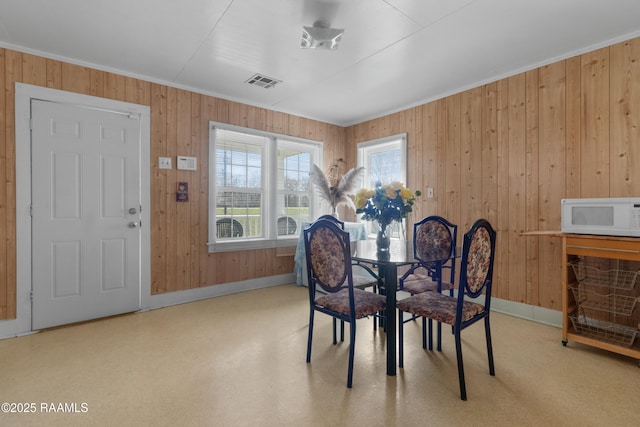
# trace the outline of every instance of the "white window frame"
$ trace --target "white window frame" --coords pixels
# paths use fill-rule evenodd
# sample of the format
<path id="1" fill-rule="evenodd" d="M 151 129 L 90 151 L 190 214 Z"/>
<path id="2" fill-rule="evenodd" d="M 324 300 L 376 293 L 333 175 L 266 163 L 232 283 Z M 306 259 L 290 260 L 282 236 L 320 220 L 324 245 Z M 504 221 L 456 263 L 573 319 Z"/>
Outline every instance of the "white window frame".
<path id="1" fill-rule="evenodd" d="M 397 180 L 407 185 L 406 181 L 407 159 L 407 134 L 405 133 L 372 140 L 366 141 L 357 144 L 357 167 L 364 167 L 364 175 L 362 180 L 364 188 L 371 188 L 370 180 L 368 159 L 371 154 L 398 149 L 400 150 L 400 168 Z M 399 230 L 393 225 L 391 238 L 397 238 L 406 236 L 406 223 L 404 220 Z M 358 221 L 364 223 L 367 233 L 372 238 L 375 233 L 371 221 L 362 221 L 358 215 Z M 386 181 L 381 184 L 388 184 Z"/>
<path id="2" fill-rule="evenodd" d="M 301 232 L 301 224 L 298 225 L 298 229 L 295 235 L 285 236 L 278 236 L 275 224 L 279 214 L 277 206 L 278 202 L 277 173 L 277 156 L 278 144 L 303 144 L 309 148 L 312 163 L 323 164 L 323 142 L 268 132 L 222 123 L 209 121 L 209 200 L 208 223 L 208 246 L 209 252 L 220 252 L 266 248 L 296 246 Z M 264 151 L 264 158 L 262 175 L 264 199 L 262 208 L 262 228 L 264 232 L 262 237 L 218 240 L 216 234 L 216 155 L 215 128 L 269 138 Z M 319 199 L 314 191 L 310 190 L 309 196 L 310 198 L 309 215 L 313 219 L 319 211 Z"/>

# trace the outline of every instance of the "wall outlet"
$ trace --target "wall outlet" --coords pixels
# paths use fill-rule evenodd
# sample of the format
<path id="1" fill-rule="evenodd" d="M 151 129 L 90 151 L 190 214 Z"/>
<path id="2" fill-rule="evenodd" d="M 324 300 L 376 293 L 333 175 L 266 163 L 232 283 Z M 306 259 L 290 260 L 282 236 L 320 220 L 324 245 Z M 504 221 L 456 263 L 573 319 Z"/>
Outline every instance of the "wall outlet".
<path id="1" fill-rule="evenodd" d="M 172 169 L 172 159 L 169 157 L 159 157 L 159 163 L 158 161 L 159 167 L 159 169 Z"/>
<path id="2" fill-rule="evenodd" d="M 434 189 L 432 187 L 428 187 L 427 190 L 427 198 L 433 198 L 434 196 Z"/>

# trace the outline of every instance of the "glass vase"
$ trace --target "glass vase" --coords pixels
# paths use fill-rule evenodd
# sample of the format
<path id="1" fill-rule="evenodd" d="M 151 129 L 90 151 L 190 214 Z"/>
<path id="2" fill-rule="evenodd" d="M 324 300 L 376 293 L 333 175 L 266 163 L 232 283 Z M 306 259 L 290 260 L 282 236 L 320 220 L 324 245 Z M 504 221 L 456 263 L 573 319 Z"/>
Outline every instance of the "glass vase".
<path id="1" fill-rule="evenodd" d="M 385 225 L 379 225 L 379 230 L 376 237 L 377 254 L 379 259 L 389 259 L 390 241 L 390 237 L 388 233 L 388 227 Z"/>
<path id="2" fill-rule="evenodd" d="M 337 219 L 339 219 L 339 216 L 337 210 L 337 206 L 333 205 L 331 206 L 332 212 L 331 210 L 331 215 Z"/>

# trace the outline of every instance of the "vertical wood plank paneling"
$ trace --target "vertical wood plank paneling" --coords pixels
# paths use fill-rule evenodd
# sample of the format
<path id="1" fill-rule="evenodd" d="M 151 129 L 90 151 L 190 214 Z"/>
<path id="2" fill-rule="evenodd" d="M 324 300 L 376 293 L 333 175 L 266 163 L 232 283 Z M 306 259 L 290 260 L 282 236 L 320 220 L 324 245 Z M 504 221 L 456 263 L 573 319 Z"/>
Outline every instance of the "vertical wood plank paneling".
<path id="1" fill-rule="evenodd" d="M 267 261 L 267 252 L 263 250 L 261 251 L 254 251 L 253 257 L 254 263 L 252 268 L 256 277 L 263 277 L 267 276 L 267 267 L 266 269 Z"/>
<path id="2" fill-rule="evenodd" d="M 469 228 L 474 220 L 480 218 L 482 209 L 482 180 L 477 178 L 482 175 L 482 88 L 474 88 L 461 94 L 462 103 L 461 112 L 461 134 L 460 163 L 461 180 L 460 185 L 461 203 L 457 210 L 461 213 L 455 213 L 460 233 L 464 234 Z"/>
<path id="3" fill-rule="evenodd" d="M 107 73 L 103 81 L 105 85 L 104 96 L 108 98 L 121 101 L 125 101 L 126 97 L 126 78 L 123 76 L 111 73 Z M 166 126 L 164 119 L 162 122 L 156 122 L 156 125 L 161 126 Z M 166 86 L 165 91 L 166 93 Z"/>
<path id="4" fill-rule="evenodd" d="M 200 143 L 194 146 L 199 147 L 198 160 L 200 170 L 199 175 L 200 187 L 199 202 L 198 206 L 200 226 L 200 235 L 198 239 L 198 245 L 194 249 L 199 258 L 199 269 L 198 271 L 199 279 L 197 284 L 198 288 L 214 282 L 209 279 L 210 264 L 208 251 L 201 248 L 207 248 L 208 236 L 208 222 L 203 222 L 203 219 L 208 219 L 209 205 L 209 199 L 208 194 L 209 188 L 208 184 L 209 176 L 209 118 L 215 117 L 215 98 L 204 96 L 199 97 L 201 105 L 200 110 L 201 114 L 200 127 Z"/>
<path id="5" fill-rule="evenodd" d="M 215 121 L 226 123 L 232 123 L 230 117 L 230 102 L 225 100 L 215 98 L 215 102 L 216 106 L 214 111 L 215 115 L 213 119 Z"/>
<path id="6" fill-rule="evenodd" d="M 0 47 L 0 230 L 2 231 L 0 241 L 0 319 L 8 319 L 8 309 L 15 305 L 7 295 L 11 293 L 10 288 L 15 286 L 9 279 L 12 268 L 8 263 L 8 256 L 7 249 L 10 244 L 11 238 L 10 234 L 11 230 L 7 221 L 10 214 L 8 206 L 9 201 L 8 196 L 9 178 L 7 174 L 7 162 L 12 160 L 7 158 L 8 142 L 6 127 L 6 116 L 3 112 L 7 110 L 9 106 L 5 95 L 8 76 L 4 71 L 6 67 L 5 62 L 6 50 Z"/>
<path id="7" fill-rule="evenodd" d="M 41 86 L 46 86 L 46 73 L 47 63 L 46 59 L 38 56 L 23 53 L 22 56 L 23 65 L 22 76 L 22 83 L 23 83 Z"/>
<path id="8" fill-rule="evenodd" d="M 640 157 L 640 40 L 636 39 L 612 46 L 610 50 L 611 106 L 610 137 L 611 181 L 617 185 L 611 185 L 611 197 L 628 197 L 640 195 L 640 171 L 636 160 Z"/>
<path id="9" fill-rule="evenodd" d="M 421 146 L 421 127 L 416 129 L 416 107 L 406 111 L 404 125 L 398 124 L 399 128 L 405 127 L 407 134 L 407 153 L 412 153 L 412 155 L 407 155 L 407 168 L 405 185 L 412 190 L 422 189 L 422 166 L 420 163 L 422 151 Z M 410 237 L 412 234 L 412 225 L 416 217 L 421 218 L 417 215 L 421 212 L 421 205 L 417 203 L 413 207 L 413 211 L 407 217 L 406 222 L 406 236 Z M 395 133 L 402 133 L 402 130 L 399 130 Z"/>
<path id="10" fill-rule="evenodd" d="M 417 144 L 419 131 L 416 126 L 416 120 L 417 108 L 410 108 L 397 118 L 400 119 L 395 123 L 392 130 L 395 135 L 406 132 L 407 136 L 407 153 L 414 153 L 407 161 L 407 172 L 405 184 L 412 190 L 420 189 L 421 181 L 421 167 L 419 171 L 417 155 L 421 155 L 415 149 Z M 405 238 L 412 235 L 413 223 L 416 217 L 416 211 L 419 207 L 414 205 L 413 212 L 409 214 L 405 222 L 406 228 Z M 414 151 L 408 148 L 414 146 Z"/>
<path id="11" fill-rule="evenodd" d="M 163 245 L 166 251 L 167 267 L 167 273 L 165 289 L 169 292 L 177 291 L 179 287 L 177 282 L 178 278 L 178 265 L 176 260 L 179 255 L 178 246 L 175 241 L 178 231 L 178 223 L 182 219 L 178 217 L 177 204 L 175 201 L 175 192 L 177 180 L 176 165 L 172 165 L 172 169 L 164 171 L 166 178 L 164 192 L 166 211 L 166 225 L 164 238 L 165 242 Z M 178 89 L 169 87 L 167 90 L 166 136 L 167 146 L 166 156 L 172 158 L 175 163 L 177 154 L 178 124 Z"/>
<path id="12" fill-rule="evenodd" d="M 144 105 L 150 105 L 150 93 L 151 83 L 142 80 L 131 78 L 126 78 L 124 82 L 125 84 L 125 97 L 124 101 L 137 104 Z"/>
<path id="13" fill-rule="evenodd" d="M 557 248 L 551 239 L 520 237 L 522 230 L 559 229 L 559 197 L 637 196 L 640 192 L 640 173 L 633 167 L 640 162 L 640 64 L 640 39 L 634 39 L 534 70 L 417 107 L 352 126 L 346 129 L 282 113 L 188 92 L 132 78 L 0 48 L 0 177 L 0 231 L 0 319 L 16 318 L 15 160 L 14 91 L 16 81 L 151 106 L 152 294 L 291 272 L 293 265 L 292 257 L 279 256 L 273 249 L 209 254 L 206 247 L 208 202 L 208 120 L 325 141 L 325 166 L 337 155 L 354 164 L 356 143 L 407 131 L 411 150 L 406 184 L 426 191 L 427 186 L 436 189 L 434 199 L 421 198 L 415 210 L 422 215 L 439 214 L 458 224 L 463 232 L 477 216 L 487 216 L 500 232 L 500 256 L 509 259 L 508 267 L 499 267 L 496 291 L 502 298 L 557 309 L 559 284 Z M 198 157 L 198 171 L 182 176 L 176 170 L 158 171 L 157 156 L 176 158 L 177 153 Z M 184 212 L 175 205 L 175 188 L 179 178 L 190 182 L 190 201 Z"/>
<path id="14" fill-rule="evenodd" d="M 433 188 L 437 190 L 445 186 L 438 181 L 439 150 L 438 149 L 438 103 L 432 102 L 421 107 L 421 111 L 420 115 L 422 124 L 421 131 L 422 137 L 420 141 L 422 145 L 421 161 L 422 177 L 422 183 L 421 190 L 423 194 L 418 200 L 421 206 L 422 217 L 434 215 L 438 212 L 439 199 L 441 192 L 435 190 L 433 198 L 427 198 L 427 188 Z M 421 219 L 417 214 L 413 221 Z M 408 153 L 409 157 L 412 154 Z"/>
<path id="15" fill-rule="evenodd" d="M 460 133 L 461 95 L 455 95 L 445 99 L 446 111 L 443 115 L 439 114 L 445 121 L 443 127 L 445 132 L 441 140 L 444 147 L 445 161 L 440 167 L 444 176 L 445 204 L 445 218 L 454 218 L 453 223 L 460 224 L 459 217 L 461 202 L 461 195 L 459 190 L 461 183 L 461 161 L 460 157 L 462 150 L 462 145 Z"/>
<path id="16" fill-rule="evenodd" d="M 192 178 L 195 172 L 177 169 L 176 163 L 176 183 L 172 191 L 177 217 L 183 219 L 177 223 L 176 228 L 175 242 L 177 254 L 176 262 L 177 278 L 177 290 L 189 289 L 191 282 L 190 256 L 191 242 L 191 207 L 194 202 L 191 199 L 191 192 Z M 191 94 L 183 90 L 177 90 L 176 94 L 177 98 L 176 109 L 176 143 L 177 155 L 182 156 L 190 156 L 191 134 Z M 177 186 L 179 182 L 187 182 L 189 186 L 190 197 L 188 202 L 176 202 L 175 195 L 177 192 Z"/>
<path id="17" fill-rule="evenodd" d="M 160 170 L 158 166 L 158 157 L 166 157 L 167 145 L 166 135 L 167 95 L 167 90 L 166 86 L 154 84 L 151 87 L 151 122 L 157 124 L 151 128 L 150 165 L 151 181 L 150 207 L 151 211 L 151 217 L 156 219 L 150 224 L 151 230 L 151 291 L 152 295 L 166 292 L 167 262 L 167 253 L 166 249 L 167 239 L 163 238 L 167 225 L 166 221 L 167 201 L 165 196 L 166 180 L 166 170 Z"/>
<path id="18" fill-rule="evenodd" d="M 509 216 L 501 214 L 509 211 L 509 194 L 507 189 L 509 188 L 509 161 L 510 157 L 509 152 L 509 83 L 508 79 L 504 79 L 497 82 L 496 109 L 496 137 L 497 169 L 496 173 L 497 195 L 497 211 L 499 214 L 496 220 L 496 228 L 501 231 L 504 230 L 509 230 Z"/>
<path id="19" fill-rule="evenodd" d="M 483 202 L 482 211 L 477 214 L 478 217 L 487 219 L 491 224 L 496 224 L 497 212 L 497 195 L 498 191 L 497 180 L 498 169 L 497 156 L 497 83 L 493 83 L 483 86 L 482 127 L 482 154 L 481 158 L 482 170 L 481 178 L 482 182 L 482 193 Z"/>
<path id="20" fill-rule="evenodd" d="M 603 48 L 582 56 L 581 82 L 582 86 L 582 111 L 581 170 L 581 181 L 582 197 L 609 197 L 610 193 L 609 180 L 610 168 L 609 119 L 609 48 Z"/>
<path id="21" fill-rule="evenodd" d="M 201 216 L 201 207 L 209 205 L 207 199 L 202 193 L 201 187 L 202 183 L 201 176 L 209 176 L 205 172 L 209 162 L 200 157 L 201 153 L 201 147 L 206 147 L 201 132 L 202 114 L 201 95 L 193 93 L 190 98 L 191 100 L 191 108 L 189 144 L 189 156 L 196 158 L 197 164 L 197 171 L 193 171 L 189 180 L 189 202 L 191 214 L 189 221 L 190 226 L 189 231 L 189 261 L 190 259 L 189 269 L 191 277 L 187 287 L 194 288 L 200 287 L 200 263 L 201 259 L 198 255 L 198 248 L 206 247 L 207 227 L 202 227 Z"/>
<path id="22" fill-rule="evenodd" d="M 437 173 L 437 185 L 434 189 L 434 195 L 436 199 L 439 215 L 447 217 L 447 207 L 448 203 L 447 192 L 447 178 L 446 173 L 448 165 L 448 160 L 446 156 L 446 148 L 448 140 L 448 132 L 449 108 L 447 99 L 442 99 L 435 102 L 436 108 L 437 125 L 436 136 L 436 150 L 438 154 Z M 457 224 L 460 218 L 452 216 L 452 213 L 449 214 L 450 221 Z"/>
<path id="23" fill-rule="evenodd" d="M 324 141 L 328 151 L 346 155 L 345 139 L 347 130 L 340 127 L 211 97 L 207 97 L 128 77 L 0 48 L 0 104 L 2 108 L 0 116 L 0 164 L 2 168 L 0 188 L 0 229 L 3 237 L 0 241 L 0 319 L 15 318 L 16 307 L 15 226 L 15 170 L 14 87 L 16 81 L 151 106 L 151 213 L 151 293 L 156 294 L 232 281 L 252 279 L 272 274 L 290 273 L 293 269 L 292 256 L 276 256 L 276 250 L 260 250 L 222 254 L 209 254 L 206 248 L 208 212 L 208 121 L 212 120 L 286 134 Z M 178 178 L 175 163 L 177 153 L 198 157 L 197 172 L 182 172 L 188 176 Z M 175 200 L 176 184 L 180 178 L 190 182 L 190 201 L 185 211 L 178 211 Z M 161 155 L 174 159 L 174 169 L 167 171 L 157 169 L 157 160 Z M 391 127 L 404 128 L 407 113 L 400 113 Z"/>
<path id="24" fill-rule="evenodd" d="M 582 129 L 581 120 L 581 61 L 580 57 L 574 57 L 565 61 L 566 73 L 566 153 L 565 176 L 566 183 L 565 198 L 577 198 L 581 197 L 581 162 L 580 164 L 581 152 Z"/>
<path id="25" fill-rule="evenodd" d="M 100 97 L 104 97 L 105 89 L 105 79 L 107 73 L 102 71 L 91 69 L 90 72 L 90 90 L 89 94 L 93 96 Z"/>
<path id="26" fill-rule="evenodd" d="M 255 127 L 256 121 L 257 123 L 256 116 L 256 108 L 245 104 L 239 104 L 242 118 L 241 120 L 242 126 L 249 127 Z M 301 126 L 303 126 L 304 119 L 300 121 Z"/>
<path id="27" fill-rule="evenodd" d="M 47 87 L 57 89 L 62 89 L 62 62 L 57 61 L 49 59 L 47 59 L 47 77 L 46 75 L 47 83 Z"/>
<path id="28" fill-rule="evenodd" d="M 506 261 L 510 259 L 509 252 L 510 234 L 509 215 L 503 214 L 510 211 L 509 200 L 509 115 L 508 80 L 497 81 L 496 130 L 497 175 L 496 179 L 497 191 L 497 205 L 496 210 L 498 214 L 494 226 L 497 230 L 496 245 L 496 261 L 494 267 L 493 295 L 499 298 L 508 299 L 509 293 L 508 281 L 510 268 L 519 268 Z"/>
<path id="29" fill-rule="evenodd" d="M 559 62 L 540 68 L 539 76 L 539 176 L 544 177 L 539 186 L 539 226 L 540 230 L 555 230 L 560 222 L 560 202 L 563 197 L 565 189 L 565 174 L 564 170 L 566 145 L 565 141 L 566 133 L 564 124 L 566 119 L 565 102 L 566 95 L 565 84 L 565 63 Z M 561 256 L 561 239 L 545 237 L 540 239 L 540 265 L 539 282 L 544 283 L 553 283 L 561 274 L 560 265 L 556 262 Z M 561 287 L 540 287 L 540 305 L 547 307 L 561 310 Z M 550 268 L 553 264 L 558 268 Z"/>
<path id="30" fill-rule="evenodd" d="M 498 181 L 498 135 L 497 126 L 498 104 L 497 82 L 482 86 L 482 93 L 481 122 L 481 172 L 480 176 L 481 184 L 481 193 L 482 200 L 481 211 L 477 212 L 474 217 L 470 218 L 471 223 L 480 218 L 485 218 L 496 228 L 497 236 L 502 237 L 502 231 L 497 227 Z M 494 283 L 500 295 L 500 268 L 495 268 L 494 273 Z M 496 262 L 500 262 L 498 257 L 501 254 L 502 244 L 497 242 L 496 253 Z"/>
<path id="31" fill-rule="evenodd" d="M 525 156 L 526 170 L 526 230 L 539 230 L 538 214 L 539 210 L 539 198 L 538 187 L 539 183 L 538 148 L 539 144 L 538 123 L 539 118 L 538 111 L 538 91 L 539 73 L 537 69 L 525 73 L 526 91 L 525 95 L 526 115 L 526 152 Z M 526 256 L 527 274 L 526 285 L 527 303 L 534 305 L 539 305 L 539 237 L 527 237 L 527 252 Z"/>
<path id="32" fill-rule="evenodd" d="M 287 123 L 287 127 L 288 131 L 287 132 L 291 135 L 295 136 L 299 136 L 300 134 L 301 129 L 302 125 L 302 121 L 300 120 L 296 120 L 291 116 L 289 116 Z M 325 165 L 326 163 L 326 158 L 325 160 Z"/>
<path id="33" fill-rule="evenodd" d="M 17 287 L 16 252 L 16 201 L 15 132 L 15 83 L 21 81 L 23 70 L 22 54 L 7 50 L 5 50 L 5 64 L 7 71 L 5 75 L 4 98 L 4 134 L 5 138 L 4 151 L 5 158 L 4 165 L 4 180 L 3 184 L 4 196 L 0 196 L 6 200 L 5 220 L 3 225 L 6 229 L 5 233 L 1 233 L 5 236 L 4 248 L 5 254 L 6 282 L 5 286 L 6 294 L 6 309 L 1 315 L 5 318 L 11 319 L 16 317 L 16 295 Z"/>
<path id="34" fill-rule="evenodd" d="M 527 303 L 526 282 L 526 262 L 512 262 L 512 260 L 526 260 L 527 248 L 526 244 L 527 240 L 519 235 L 527 229 L 527 209 L 526 186 L 527 182 L 526 169 L 526 137 L 527 133 L 526 118 L 526 81 L 524 73 L 508 78 L 508 139 L 509 149 L 508 172 L 509 178 L 507 194 L 509 199 L 508 221 L 509 225 L 509 268 L 508 285 L 500 288 L 509 288 L 505 299 L 523 303 Z"/>
<path id="35" fill-rule="evenodd" d="M 285 118 L 285 114 L 281 112 L 272 112 L 271 116 L 274 122 L 270 123 L 273 132 L 278 133 L 285 134 L 287 133 L 287 129 L 285 125 L 286 121 Z"/>
<path id="36" fill-rule="evenodd" d="M 85 94 L 89 94 L 91 90 L 91 70 L 87 67 L 66 63 L 62 63 L 61 75 L 62 81 L 61 89 L 67 91 Z"/>
<path id="37" fill-rule="evenodd" d="M 407 161 L 411 168 L 408 175 L 409 177 L 407 181 L 412 183 L 409 188 L 421 191 L 423 195 L 417 198 L 413 208 L 413 212 L 409 216 L 407 223 L 407 235 L 409 239 L 413 239 L 413 224 L 416 220 L 427 216 L 425 209 L 426 207 L 426 183 L 428 171 L 428 167 L 423 160 L 424 156 L 425 138 L 423 131 L 423 122 L 422 117 L 424 108 L 418 107 L 413 108 L 415 120 L 414 131 L 409 137 L 410 140 L 407 147 Z"/>

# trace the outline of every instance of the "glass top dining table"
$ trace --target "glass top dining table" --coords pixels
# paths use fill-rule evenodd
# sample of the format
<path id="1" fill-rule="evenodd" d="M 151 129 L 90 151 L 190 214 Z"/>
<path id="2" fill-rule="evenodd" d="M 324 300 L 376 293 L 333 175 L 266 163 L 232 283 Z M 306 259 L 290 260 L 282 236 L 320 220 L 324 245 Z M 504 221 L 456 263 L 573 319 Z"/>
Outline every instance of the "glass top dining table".
<path id="1" fill-rule="evenodd" d="M 384 283 L 384 291 L 386 298 L 385 329 L 386 333 L 387 355 L 387 375 L 392 376 L 396 376 L 396 304 L 397 274 L 399 266 L 410 265 L 416 262 L 413 256 L 413 245 L 411 241 L 401 240 L 392 240 L 390 246 L 388 259 L 379 257 L 377 247 L 375 240 L 365 240 L 361 241 L 352 242 L 352 260 L 359 262 L 377 266 Z"/>
<path id="2" fill-rule="evenodd" d="M 398 277 L 398 267 L 414 264 L 418 262 L 413 255 L 413 242 L 406 240 L 392 240 L 387 256 L 381 256 L 378 252 L 375 239 L 351 242 L 352 260 L 361 263 L 377 266 L 384 285 L 384 292 L 386 299 L 385 325 L 387 349 L 387 375 L 396 376 L 396 297 Z M 444 264 L 449 258 L 444 259 L 422 260 L 439 265 Z M 456 247 L 456 254 L 459 253 Z"/>

